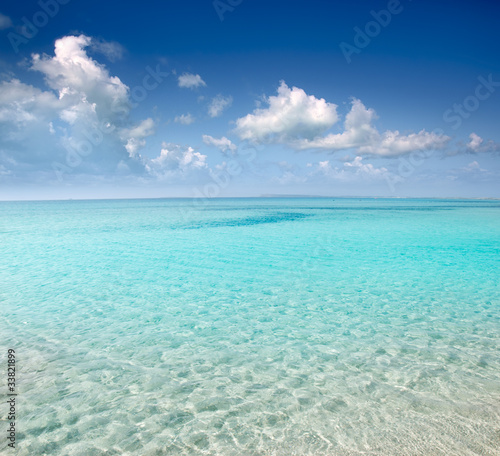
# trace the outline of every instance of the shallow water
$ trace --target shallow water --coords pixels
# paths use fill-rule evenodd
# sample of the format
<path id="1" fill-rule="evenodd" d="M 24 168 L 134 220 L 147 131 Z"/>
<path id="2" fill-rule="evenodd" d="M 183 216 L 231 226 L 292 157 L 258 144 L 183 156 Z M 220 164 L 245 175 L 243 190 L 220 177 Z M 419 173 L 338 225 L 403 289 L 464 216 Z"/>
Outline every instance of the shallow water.
<path id="1" fill-rule="evenodd" d="M 0 203 L 0 298 L 3 317 L 1 362 L 5 367 L 7 347 L 16 349 L 18 402 L 17 455 L 448 455 L 496 455 L 500 446 L 500 285 L 500 201 L 299 198 L 295 199 L 135 200 Z M 0 451 L 13 454 L 2 437 Z"/>

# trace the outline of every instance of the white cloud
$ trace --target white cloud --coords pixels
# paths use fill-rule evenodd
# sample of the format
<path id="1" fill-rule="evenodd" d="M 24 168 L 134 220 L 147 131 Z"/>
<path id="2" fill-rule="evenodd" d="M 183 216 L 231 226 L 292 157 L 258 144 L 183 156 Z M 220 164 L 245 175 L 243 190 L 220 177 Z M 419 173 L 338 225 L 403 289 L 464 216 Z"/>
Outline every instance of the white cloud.
<path id="1" fill-rule="evenodd" d="M 361 174 L 366 175 L 372 177 L 379 177 L 383 175 L 389 171 L 385 167 L 377 168 L 372 165 L 373 164 L 367 163 L 363 163 L 363 158 L 360 156 L 356 156 L 352 162 L 344 162 L 344 168 L 350 168 L 354 170 L 356 174 Z"/>
<path id="2" fill-rule="evenodd" d="M 145 146 L 146 143 L 145 138 L 152 135 L 154 132 L 154 128 L 155 124 L 152 118 L 147 118 L 135 127 L 124 129 L 121 132 L 122 139 L 126 141 L 125 148 L 131 158 L 136 157 L 139 149 Z"/>
<path id="3" fill-rule="evenodd" d="M 490 140 L 485 143 L 483 139 L 474 132 L 469 135 L 469 141 L 466 146 L 467 151 L 473 153 L 492 152 L 496 152 L 500 151 L 500 144 Z"/>
<path id="4" fill-rule="evenodd" d="M 483 142 L 483 139 L 479 136 L 473 132 L 469 136 L 470 140 L 468 144 L 467 143 L 467 148 L 473 151 L 478 151 L 479 148 Z"/>
<path id="5" fill-rule="evenodd" d="M 267 98 L 268 108 L 254 110 L 254 112 L 236 120 L 236 132 L 241 139 L 259 143 L 281 143 L 298 150 L 323 150 L 331 152 L 354 149 L 358 155 L 367 154 L 390 157 L 398 156 L 420 150 L 443 149 L 450 139 L 447 135 L 422 130 L 418 133 L 402 134 L 397 130 L 380 133 L 373 124 L 377 117 L 374 110 L 366 107 L 359 99 L 352 99 L 351 108 L 345 119 L 344 130 L 340 133 L 325 134 L 338 120 L 337 105 L 307 94 L 302 89 L 295 87 L 291 89 L 282 81 L 278 91 L 278 95 Z"/>
<path id="6" fill-rule="evenodd" d="M 211 100 L 208 108 L 208 112 L 211 117 L 217 117 L 221 115 L 224 110 L 232 105 L 233 99 L 231 96 L 225 97 L 220 94 Z"/>
<path id="7" fill-rule="evenodd" d="M 206 86 L 206 84 L 198 74 L 185 73 L 178 77 L 178 86 L 182 88 L 188 88 L 192 89 Z"/>
<path id="8" fill-rule="evenodd" d="M 295 87 L 291 89 L 282 80 L 276 96 L 270 96 L 266 100 L 269 106 L 265 109 L 259 108 L 254 110 L 254 112 L 236 120 L 236 131 L 241 139 L 259 143 L 286 142 L 300 138 L 307 138 L 311 139 L 326 131 L 337 122 L 338 118 L 335 104 L 327 103 L 323 98 L 319 99 L 311 95 L 307 95 L 302 89 Z"/>
<path id="9" fill-rule="evenodd" d="M 209 168 L 206 162 L 207 156 L 195 151 L 192 147 L 163 143 L 159 156 L 151 159 L 140 154 L 140 149 L 146 146 L 146 138 L 154 133 L 155 122 L 151 117 L 132 124 L 130 117 L 131 104 L 129 88 L 117 77 L 111 75 L 106 67 L 89 56 L 86 51 L 92 46 L 92 38 L 82 35 L 64 37 L 56 41 L 54 55 L 33 55 L 31 69 L 41 73 L 49 89 L 45 91 L 15 79 L 0 82 L 0 173 L 11 178 L 21 172 L 28 180 L 42 169 L 50 173 L 52 164 L 58 162 L 74 173 L 74 180 L 89 178 L 92 174 L 98 179 L 116 175 L 134 175 L 140 179 L 183 179 L 196 173 L 204 173 L 208 176 Z M 178 117 L 177 121 L 188 123 L 195 120 L 189 113 Z M 74 164 L 67 162 L 69 150 Z"/>
<path id="10" fill-rule="evenodd" d="M 30 85 L 25 84 L 17 79 L 13 79 L 9 81 L 2 81 L 0 84 L 0 122 L 14 124 L 18 127 L 26 127 L 29 122 L 38 122 L 49 119 L 55 116 L 59 110 L 65 106 L 52 92 L 45 92 Z"/>
<path id="11" fill-rule="evenodd" d="M 215 138 L 209 135 L 203 135 L 203 141 L 206 145 L 218 147 L 223 153 L 229 151 L 234 154 L 237 150 L 237 146 L 231 142 L 232 141 L 225 137 L 224 136 L 220 138 Z"/>
<path id="12" fill-rule="evenodd" d="M 443 150 L 451 138 L 445 135 L 423 130 L 417 133 L 413 133 L 406 135 L 401 135 L 398 130 L 394 131 L 387 131 L 382 134 L 378 140 L 371 144 L 359 148 L 359 152 L 389 157 L 392 156 L 398 156 L 410 153 L 414 151 L 429 150 Z"/>
<path id="13" fill-rule="evenodd" d="M 144 166 L 137 151 L 145 145 L 145 138 L 151 134 L 154 124 L 153 119 L 147 119 L 134 126 L 129 117 L 131 106 L 128 87 L 118 77 L 110 75 L 106 67 L 90 57 L 85 50 L 93 44 L 90 37 L 82 35 L 64 37 L 55 41 L 55 52 L 53 56 L 33 54 L 30 70 L 42 73 L 49 90 L 43 90 L 14 79 L 0 83 L 0 128 L 3 165 L 15 168 L 21 173 L 28 173 L 43 166 L 50 168 L 53 162 L 68 164 L 68 153 L 72 154 L 72 163 L 78 163 L 75 173 L 104 172 L 114 169 L 119 161 L 134 159 L 136 165 L 130 166 L 137 172 L 144 172 Z M 13 157 L 17 158 L 15 162 L 6 162 Z M 75 153 L 82 155 L 75 158 Z"/>
<path id="14" fill-rule="evenodd" d="M 183 114 L 179 116 L 176 116 L 174 120 L 176 122 L 184 125 L 188 125 L 192 124 L 195 120 L 195 118 L 189 113 L 187 114 Z"/>
<path id="15" fill-rule="evenodd" d="M 327 160 L 319 162 L 314 172 L 322 174 L 330 178 L 343 181 L 350 181 L 360 179 L 365 180 L 374 180 L 384 178 L 388 171 L 385 167 L 377 168 L 371 164 L 363 162 L 363 157 L 357 155 L 352 162 L 344 162 L 343 167 L 335 167 Z"/>
<path id="16" fill-rule="evenodd" d="M 360 101 L 354 98 L 350 112 L 346 116 L 344 132 L 337 134 L 332 134 L 322 137 L 317 137 L 311 140 L 303 139 L 298 141 L 293 144 L 297 149 L 314 149 L 341 150 L 363 146 L 372 142 L 378 137 L 378 132 L 372 125 L 373 120 L 377 118 L 374 109 L 367 109 Z"/>
<path id="17" fill-rule="evenodd" d="M 55 57 L 44 55 L 33 54 L 33 60 L 32 69 L 43 73 L 48 86 L 57 91 L 61 100 L 66 98 L 75 104 L 95 105 L 95 113 L 101 117 L 117 117 L 117 113 L 128 113 L 130 109 L 128 97 L 128 88 L 117 76 L 110 76 L 106 68 L 88 56 L 85 50 L 91 43 L 91 38 L 82 35 L 78 36 L 67 36 L 55 41 Z"/>
<path id="18" fill-rule="evenodd" d="M 56 138 L 51 132 L 51 121 L 57 118 L 61 110 L 67 106 L 51 92 L 46 92 L 15 79 L 0 82 L 0 164 L 11 171 L 7 174 L 14 176 L 17 170 L 24 174 L 31 167 L 38 168 L 53 157 L 58 147 Z"/>
<path id="19" fill-rule="evenodd" d="M 150 173 L 157 176 L 164 175 L 172 175 L 172 173 L 187 173 L 191 171 L 202 170 L 208 168 L 206 161 L 207 156 L 195 151 L 192 147 L 179 145 L 170 143 L 163 143 L 162 148 L 158 157 L 147 162 L 146 168 Z"/>
<path id="20" fill-rule="evenodd" d="M 77 159 L 78 167 L 77 173 L 110 172 L 115 169 L 118 161 L 135 157 L 138 149 L 144 146 L 144 137 L 137 132 L 130 134 L 134 127 L 130 126 L 129 116 L 131 105 L 128 86 L 117 77 L 110 75 L 108 69 L 87 54 L 87 48 L 92 44 L 92 38 L 80 34 L 80 36 L 67 36 L 55 41 L 54 56 L 33 54 L 31 70 L 41 72 L 44 76 L 46 84 L 53 90 L 57 92 L 60 105 L 58 116 L 65 126 L 56 146 L 51 149 L 61 149 L 78 153 L 83 157 Z M 60 154 L 56 161 L 67 161 L 68 153 Z M 143 165 L 138 161 L 136 171 L 144 170 Z"/>
<path id="21" fill-rule="evenodd" d="M 360 154 L 367 154 L 390 157 L 403 155 L 414 151 L 436 149 L 443 149 L 451 138 L 439 133 L 422 131 L 405 135 L 400 134 L 398 130 L 392 131 L 388 130 L 381 134 L 373 125 L 373 121 L 378 118 L 374 110 L 366 108 L 360 100 L 353 98 L 350 112 L 346 116 L 343 132 L 338 134 L 329 134 L 323 137 L 317 137 L 311 140 L 303 139 L 290 144 L 300 150 L 308 149 L 319 149 L 333 152 L 341 150 L 354 149 Z"/>
<path id="22" fill-rule="evenodd" d="M 0 30 L 8 29 L 9 28 L 13 26 L 12 21 L 9 17 L 1 13 L 0 14 Z"/>

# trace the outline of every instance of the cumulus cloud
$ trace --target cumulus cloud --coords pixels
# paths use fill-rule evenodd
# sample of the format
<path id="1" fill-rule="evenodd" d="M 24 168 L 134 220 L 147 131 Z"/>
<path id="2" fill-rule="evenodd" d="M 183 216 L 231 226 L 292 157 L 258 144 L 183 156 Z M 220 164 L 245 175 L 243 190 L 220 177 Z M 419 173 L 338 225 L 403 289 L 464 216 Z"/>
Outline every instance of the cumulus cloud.
<path id="1" fill-rule="evenodd" d="M 65 106 L 52 92 L 45 92 L 30 85 L 25 84 L 16 78 L 9 81 L 2 81 L 0 84 L 0 123 L 5 123 L 14 124 L 18 127 L 26 127 L 30 123 L 51 119 Z"/>
<path id="2" fill-rule="evenodd" d="M 259 143 L 284 142 L 300 138 L 312 139 L 323 133 L 335 124 L 338 118 L 336 105 L 306 94 L 304 90 L 296 87 L 289 88 L 285 82 L 281 81 L 277 95 L 268 97 L 266 101 L 269 107 L 255 109 L 254 112 L 236 120 L 236 132 L 241 139 Z"/>
<path id="3" fill-rule="evenodd" d="M 92 38 L 82 35 L 62 37 L 55 42 L 54 55 L 33 54 L 30 69 L 42 74 L 47 88 L 43 90 L 15 79 L 0 82 L 0 173 L 6 179 L 22 177 L 29 180 L 41 174 L 55 180 L 57 173 L 74 173 L 73 180 L 94 178 L 103 180 L 108 175 L 134 176 L 140 179 L 164 179 L 181 180 L 196 173 L 208 173 L 207 157 L 191 147 L 167 143 L 163 143 L 159 155 L 153 159 L 140 154 L 140 150 L 146 146 L 146 139 L 154 133 L 155 123 L 152 118 L 132 122 L 130 115 L 132 105 L 128 86 L 116 76 L 111 75 L 106 67 L 91 57 L 87 51 L 92 50 Z M 195 120 L 189 113 L 178 117 L 175 121 L 187 124 Z"/>
<path id="4" fill-rule="evenodd" d="M 473 132 L 469 136 L 470 140 L 468 144 L 467 143 L 467 148 L 473 151 L 478 151 L 480 146 L 483 142 L 483 139 L 479 136 Z"/>
<path id="5" fill-rule="evenodd" d="M 0 82 L 0 164 L 12 171 L 7 175 L 15 175 L 16 168 L 23 172 L 30 167 L 39 168 L 53 156 L 58 147 L 54 140 L 52 122 L 67 105 L 57 98 L 54 93 L 43 91 L 16 79 Z"/>
<path id="6" fill-rule="evenodd" d="M 129 116 L 131 106 L 128 87 L 118 77 L 110 75 L 108 69 L 88 55 L 87 50 L 91 48 L 93 40 L 89 37 L 82 35 L 64 37 L 55 41 L 54 55 L 33 54 L 30 69 L 42 74 L 49 90 L 43 90 L 15 79 L 0 82 L 0 124 L 2 156 L 0 160 L 3 164 L 24 174 L 45 169 L 52 171 L 51 167 L 56 163 L 59 168 L 71 169 L 78 165 L 77 173 L 93 173 L 114 170 L 118 162 L 132 159 L 136 162 L 130 166 L 137 172 L 145 172 L 142 162 L 138 158 L 138 150 L 145 145 L 145 138 L 152 134 L 154 123 L 150 118 L 133 125 Z"/>
<path id="7" fill-rule="evenodd" d="M 225 97 L 220 94 L 211 100 L 208 109 L 208 114 L 212 117 L 219 117 L 225 109 L 232 105 L 233 99 L 231 96 Z"/>
<path id="8" fill-rule="evenodd" d="M 0 14 L 0 30 L 2 30 L 7 29 L 13 26 L 12 20 L 7 16 L 1 13 Z"/>
<path id="9" fill-rule="evenodd" d="M 500 151 L 500 145 L 491 140 L 485 142 L 483 138 L 473 132 L 469 136 L 469 141 L 466 146 L 466 151 L 473 153 L 492 152 L 496 152 Z"/>
<path id="10" fill-rule="evenodd" d="M 373 127 L 372 123 L 376 116 L 374 109 L 367 109 L 360 101 L 354 98 L 350 112 L 346 115 L 344 132 L 337 134 L 330 134 L 312 139 L 303 139 L 293 143 L 294 147 L 298 149 L 313 149 L 342 150 L 364 146 L 373 142 L 378 136 L 377 130 Z"/>
<path id="11" fill-rule="evenodd" d="M 87 55 L 85 48 L 91 44 L 91 38 L 82 35 L 78 36 L 67 36 L 56 41 L 55 46 L 55 56 L 34 54 L 31 68 L 44 74 L 47 85 L 59 93 L 59 100 L 67 99 L 71 105 L 86 105 L 88 111 L 93 111 L 97 116 L 106 117 L 117 117 L 116 114 L 120 112 L 128 113 L 130 109 L 128 95 L 129 89 L 118 77 L 110 75 L 105 67 Z M 85 110 L 83 106 L 79 106 L 79 110 L 83 112 Z"/>
<path id="12" fill-rule="evenodd" d="M 358 155 L 367 154 L 389 157 L 402 155 L 421 150 L 443 149 L 451 138 L 442 134 L 422 130 L 418 133 L 402 134 L 397 130 L 380 133 L 374 125 L 377 116 L 374 110 L 366 107 L 359 99 L 352 99 L 351 108 L 345 119 L 343 132 L 325 134 L 339 119 L 336 105 L 306 94 L 304 90 L 296 87 L 290 89 L 282 80 L 277 96 L 270 96 L 266 100 L 269 106 L 265 108 L 257 108 L 254 112 L 236 120 L 236 132 L 241 139 L 259 143 L 278 143 L 285 144 L 297 150 L 323 150 L 331 152 L 346 150 L 355 150 Z"/>
<path id="13" fill-rule="evenodd" d="M 445 135 L 423 130 L 419 132 L 406 135 L 401 134 L 398 130 L 380 133 L 373 124 L 377 117 L 373 109 L 368 109 L 359 99 L 352 99 L 351 110 L 346 116 L 344 124 L 344 132 L 317 137 L 311 140 L 304 139 L 293 142 L 289 145 L 300 150 L 311 149 L 324 150 L 332 152 L 341 150 L 354 149 L 359 154 L 368 154 L 388 157 L 404 155 L 414 151 L 436 149 L 443 149 L 451 138 Z"/>
<path id="14" fill-rule="evenodd" d="M 208 168 L 206 161 L 207 156 L 195 151 L 191 146 L 183 146 L 164 142 L 159 156 L 148 161 L 145 168 L 152 174 L 158 176 L 166 176 L 170 175 L 174 172 L 180 172 L 184 174 L 194 171 L 206 169 Z"/>
<path id="15" fill-rule="evenodd" d="M 237 146 L 231 142 L 232 141 L 225 137 L 224 136 L 220 138 L 215 138 L 209 135 L 203 135 L 202 138 L 204 143 L 207 145 L 216 147 L 221 150 L 221 152 L 225 153 L 229 151 L 234 154 L 237 150 Z"/>
<path id="16" fill-rule="evenodd" d="M 178 86 L 182 88 L 187 88 L 194 89 L 200 87 L 205 87 L 206 83 L 204 82 L 199 74 L 183 73 L 182 75 L 178 77 Z"/>
<path id="17" fill-rule="evenodd" d="M 154 128 L 155 124 L 152 118 L 147 118 L 137 125 L 131 128 L 124 128 L 121 132 L 122 139 L 126 141 L 125 148 L 131 158 L 136 157 L 139 149 L 145 146 L 146 143 L 145 138 L 152 135 L 154 132 Z"/>
<path id="18" fill-rule="evenodd" d="M 176 116 L 174 120 L 176 122 L 184 125 L 188 125 L 192 124 L 195 120 L 195 118 L 189 113 L 185 114 L 183 114 L 179 116 Z"/>

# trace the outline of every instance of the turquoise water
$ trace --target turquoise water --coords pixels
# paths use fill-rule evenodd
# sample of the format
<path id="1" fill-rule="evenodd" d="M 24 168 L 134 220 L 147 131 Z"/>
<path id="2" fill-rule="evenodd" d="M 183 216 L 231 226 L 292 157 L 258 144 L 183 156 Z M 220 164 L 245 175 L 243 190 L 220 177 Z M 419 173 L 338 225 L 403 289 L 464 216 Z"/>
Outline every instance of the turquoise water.
<path id="1" fill-rule="evenodd" d="M 0 203 L 0 298 L 2 314 L 2 364 L 5 373 L 7 347 L 17 350 L 17 455 L 385 455 L 499 455 L 500 442 L 500 201 L 345 199 L 298 199 L 134 200 Z M 0 452 L 14 455 L 1 437 Z M 6 384 L 2 374 L 1 393 L 5 398 Z"/>

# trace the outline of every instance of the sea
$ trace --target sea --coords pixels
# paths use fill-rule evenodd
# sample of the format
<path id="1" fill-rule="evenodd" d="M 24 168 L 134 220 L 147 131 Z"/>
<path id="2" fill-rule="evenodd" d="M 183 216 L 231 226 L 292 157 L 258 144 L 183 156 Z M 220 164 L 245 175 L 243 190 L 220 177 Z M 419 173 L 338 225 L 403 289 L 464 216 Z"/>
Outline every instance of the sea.
<path id="1" fill-rule="evenodd" d="M 423 456 L 500 455 L 500 200 L 333 198 L 222 198 L 218 199 L 163 199 L 0 202 L 0 371 L 1 419 L 0 454 L 21 456 L 179 455 L 307 456 Z M 8 352 L 15 355 L 15 449 L 9 447 L 8 392 Z"/>

